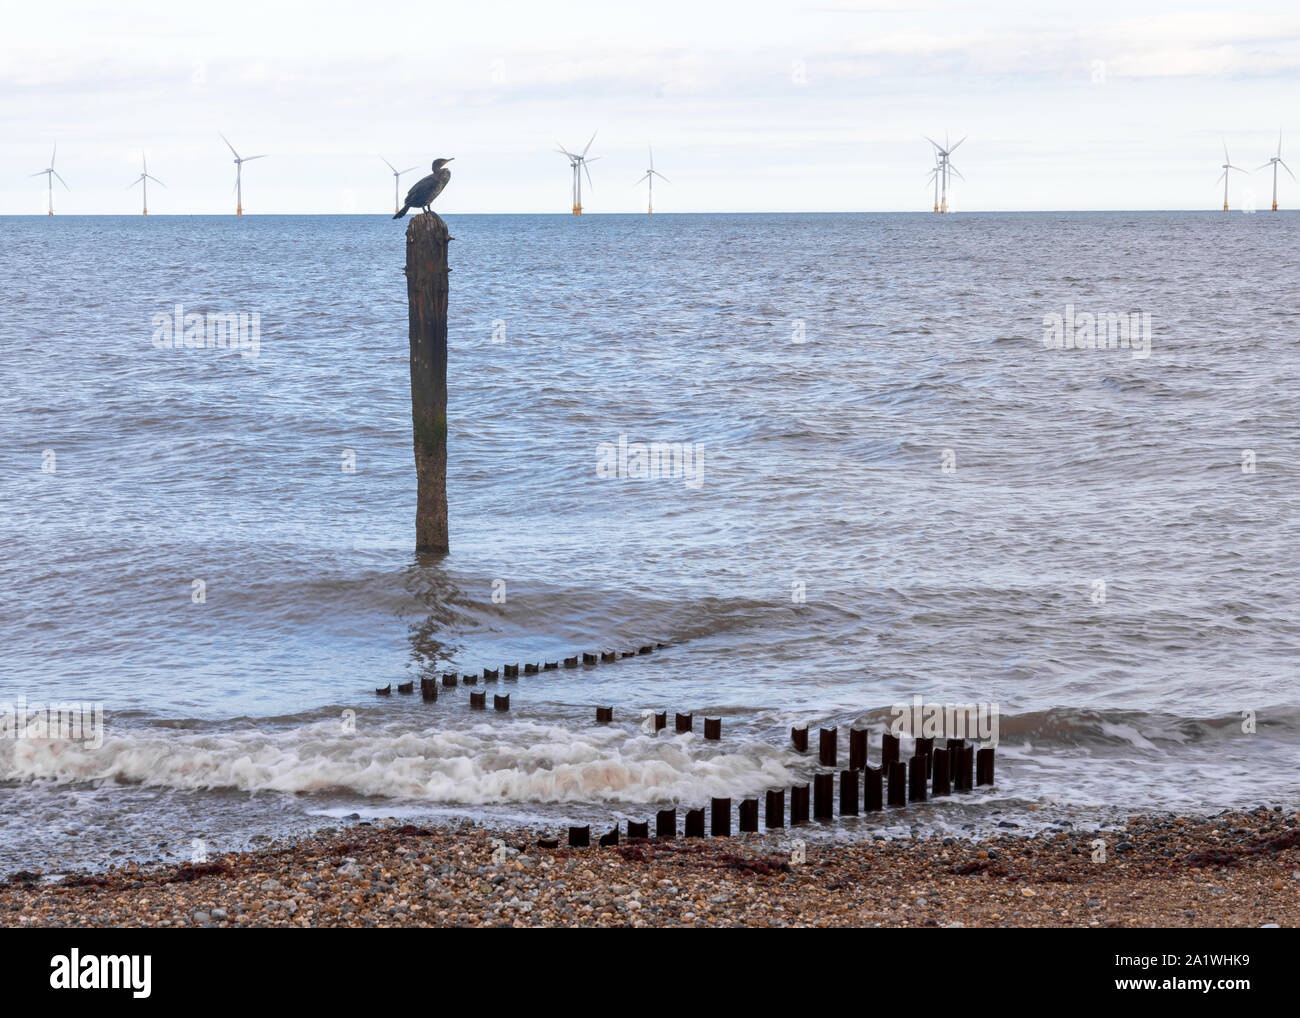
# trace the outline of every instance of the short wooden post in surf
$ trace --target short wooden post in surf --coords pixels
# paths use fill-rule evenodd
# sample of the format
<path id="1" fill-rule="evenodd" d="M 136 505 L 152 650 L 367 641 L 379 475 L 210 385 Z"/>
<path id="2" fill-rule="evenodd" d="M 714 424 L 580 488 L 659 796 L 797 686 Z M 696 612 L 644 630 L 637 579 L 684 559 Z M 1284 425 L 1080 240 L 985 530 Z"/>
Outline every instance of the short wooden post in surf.
<path id="1" fill-rule="evenodd" d="M 887 774 L 890 766 L 900 761 L 900 741 L 898 737 L 886 732 L 882 737 L 882 768 Z"/>
<path id="2" fill-rule="evenodd" d="M 711 798 L 710 811 L 711 825 L 710 829 L 712 837 L 729 837 L 731 833 L 731 798 Z"/>
<path id="3" fill-rule="evenodd" d="M 864 811 L 869 812 L 883 810 L 883 782 L 884 768 L 874 768 L 868 765 L 863 769 L 864 783 Z"/>
<path id="4" fill-rule="evenodd" d="M 687 838 L 705 838 L 705 812 L 703 808 L 686 811 L 683 835 Z"/>
<path id="5" fill-rule="evenodd" d="M 429 212 L 412 218 L 406 232 L 406 267 L 408 297 L 411 396 L 415 463 L 417 478 L 416 548 L 420 552 L 445 553 L 449 551 L 446 481 L 447 395 L 446 389 L 448 285 L 448 230 L 442 218 Z"/>
<path id="6" fill-rule="evenodd" d="M 904 807 L 907 803 L 907 765 L 902 762 L 891 762 L 888 768 L 887 779 L 887 797 L 888 805 L 892 807 Z"/>
<path id="7" fill-rule="evenodd" d="M 738 808 L 739 816 L 739 829 L 741 833 L 757 833 L 759 821 L 758 812 L 758 799 L 750 798 L 741 801 Z"/>
<path id="8" fill-rule="evenodd" d="M 784 790 L 767 790 L 765 797 L 765 827 L 770 828 L 783 828 L 785 824 Z"/>
<path id="9" fill-rule="evenodd" d="M 950 752 L 945 749 L 935 749 L 932 759 L 933 765 L 933 797 L 948 796 L 951 792 L 950 781 Z"/>
<path id="10" fill-rule="evenodd" d="M 861 770 L 867 766 L 867 741 L 868 731 L 864 729 L 851 729 L 849 733 L 850 761 L 849 768 L 853 770 Z"/>
<path id="11" fill-rule="evenodd" d="M 661 838 L 672 839 L 676 837 L 677 821 L 677 813 L 676 808 L 658 811 L 656 817 L 656 837 Z"/>
<path id="12" fill-rule="evenodd" d="M 859 814 L 858 800 L 859 774 L 855 768 L 840 772 L 840 815 L 851 815 L 855 816 Z"/>
<path id="13" fill-rule="evenodd" d="M 837 728 L 824 729 L 819 729 L 819 761 L 822 766 L 835 767 L 837 763 Z"/>
<path id="14" fill-rule="evenodd" d="M 819 773 L 814 776 L 813 785 L 814 789 L 813 808 L 813 819 L 824 820 L 833 819 L 834 773 Z"/>
<path id="15" fill-rule="evenodd" d="M 807 823 L 809 819 L 810 786 L 806 784 L 801 786 L 795 786 L 791 787 L 790 804 L 790 825 L 794 826 Z"/>

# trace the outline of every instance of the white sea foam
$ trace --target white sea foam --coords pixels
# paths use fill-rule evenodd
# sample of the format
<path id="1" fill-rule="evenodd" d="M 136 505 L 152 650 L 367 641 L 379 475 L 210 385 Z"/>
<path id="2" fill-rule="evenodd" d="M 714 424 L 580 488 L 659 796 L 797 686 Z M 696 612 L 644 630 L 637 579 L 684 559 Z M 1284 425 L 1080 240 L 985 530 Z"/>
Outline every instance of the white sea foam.
<path id="1" fill-rule="evenodd" d="M 782 752 L 760 742 L 731 745 L 704 742 L 697 735 L 652 737 L 617 728 L 577 729 L 526 722 L 477 724 L 454 730 L 430 729 L 412 732 L 405 726 L 364 724 L 352 735 L 343 734 L 335 721 L 291 727 L 262 727 L 215 733 L 149 729 L 111 732 L 98 751 L 74 743 L 37 740 L 0 744 L 0 780 L 49 781 L 60 783 L 116 781 L 184 789 L 230 789 L 295 793 L 338 792 L 455 804 L 578 802 L 645 802 L 753 793 L 795 781 Z"/>

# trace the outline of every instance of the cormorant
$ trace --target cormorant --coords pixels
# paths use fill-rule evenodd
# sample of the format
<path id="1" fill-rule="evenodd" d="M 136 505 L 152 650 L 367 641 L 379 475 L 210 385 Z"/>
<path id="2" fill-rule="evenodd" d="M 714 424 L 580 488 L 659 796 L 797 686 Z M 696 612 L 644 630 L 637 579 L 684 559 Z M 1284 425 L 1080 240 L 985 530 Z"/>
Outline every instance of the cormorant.
<path id="1" fill-rule="evenodd" d="M 421 179 L 412 186 L 406 195 L 403 207 L 394 215 L 393 219 L 400 219 L 413 207 L 421 207 L 425 213 L 431 212 L 430 205 L 446 186 L 450 178 L 450 172 L 444 165 L 453 160 L 453 158 L 437 159 L 432 164 L 432 173 Z"/>

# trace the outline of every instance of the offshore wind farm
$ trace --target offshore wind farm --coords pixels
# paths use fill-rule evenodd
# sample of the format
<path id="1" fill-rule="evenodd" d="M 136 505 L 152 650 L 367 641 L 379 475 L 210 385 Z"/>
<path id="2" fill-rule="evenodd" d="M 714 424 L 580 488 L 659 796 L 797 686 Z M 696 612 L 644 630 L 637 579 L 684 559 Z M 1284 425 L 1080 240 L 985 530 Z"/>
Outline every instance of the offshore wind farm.
<path id="1" fill-rule="evenodd" d="M 933 189 L 932 213 L 948 214 L 956 210 L 952 201 L 954 178 L 965 183 L 966 179 L 952 160 L 952 153 L 968 139 L 965 135 L 953 144 L 946 133 L 942 143 L 923 135 L 923 139 L 930 145 L 933 162 L 925 177 L 926 187 Z M 587 181 L 588 196 L 595 188 L 588 165 L 604 157 L 588 155 L 598 132 L 594 132 L 587 143 L 578 153 L 557 145 L 555 151 L 569 161 L 570 214 L 577 216 L 583 215 L 583 179 Z M 1278 168 L 1296 180 L 1290 168 L 1282 158 L 1282 134 L 1279 130 L 1276 152 L 1253 172 L 1270 171 L 1272 192 L 1271 211 L 1278 211 Z M 245 215 L 242 172 L 245 163 L 264 158 L 264 154 L 241 157 L 224 134 L 218 133 L 233 157 L 236 173 L 232 190 L 236 199 L 235 216 Z M 654 213 L 654 180 L 671 183 L 654 165 L 653 146 L 649 146 L 648 165 L 635 183 L 647 185 L 646 212 Z M 1251 171 L 1232 163 L 1224 141 L 1224 162 L 1215 184 L 1223 184 L 1223 211 L 1229 211 L 1230 174 L 1249 176 Z M 30 175 L 46 177 L 46 215 L 54 216 L 53 185 L 56 180 L 68 190 L 68 185 L 53 167 L 58 150 L 56 144 L 52 151 L 49 167 Z M 381 156 L 393 179 L 393 207 L 400 211 L 400 178 L 418 168 L 414 166 L 399 170 L 387 159 Z M 133 183 L 142 187 L 143 214 L 148 215 L 147 185 L 150 180 L 161 185 L 161 181 L 149 174 L 142 155 L 143 170 Z"/>

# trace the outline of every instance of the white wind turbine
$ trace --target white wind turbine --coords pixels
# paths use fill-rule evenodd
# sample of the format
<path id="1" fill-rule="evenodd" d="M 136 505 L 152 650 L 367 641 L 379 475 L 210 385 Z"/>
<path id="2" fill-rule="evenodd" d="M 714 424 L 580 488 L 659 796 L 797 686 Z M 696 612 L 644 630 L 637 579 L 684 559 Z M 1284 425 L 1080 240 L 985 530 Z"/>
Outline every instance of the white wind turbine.
<path id="1" fill-rule="evenodd" d="M 132 183 L 128 185 L 128 189 L 139 184 L 142 186 L 142 215 L 148 216 L 147 201 L 147 185 L 148 181 L 152 180 L 161 186 L 165 186 L 162 181 L 148 173 L 147 168 L 147 163 L 144 152 L 142 150 L 142 173 Z"/>
<path id="2" fill-rule="evenodd" d="M 388 165 L 394 177 L 395 197 L 395 212 L 400 211 L 402 205 L 400 193 L 400 176 L 419 168 L 417 167 L 412 167 L 399 171 L 387 160 L 381 156 L 381 161 Z"/>
<path id="3" fill-rule="evenodd" d="M 52 185 L 53 179 L 57 179 L 64 185 L 65 189 L 70 190 L 66 182 L 57 172 L 54 168 L 55 164 L 55 158 L 57 151 L 57 142 L 53 148 L 49 167 L 36 173 L 28 175 L 32 177 L 43 175 L 47 175 L 48 195 L 48 216 L 54 216 L 52 197 Z"/>
<path id="4" fill-rule="evenodd" d="M 1248 171 L 1231 164 L 1225 141 L 1224 145 L 1225 161 L 1221 168 L 1223 172 L 1219 178 L 1216 178 L 1216 186 L 1219 180 L 1222 180 L 1224 184 L 1224 191 L 1223 212 L 1229 212 L 1228 191 L 1229 183 L 1228 179 L 1230 170 L 1245 173 Z"/>
<path id="5" fill-rule="evenodd" d="M 1272 211 L 1277 212 L 1277 169 L 1280 164 L 1295 180 L 1294 174 L 1281 157 L 1281 131 L 1279 131 L 1277 154 L 1269 159 L 1266 163 L 1257 168 L 1264 169 L 1271 166 L 1273 171 Z"/>
<path id="6" fill-rule="evenodd" d="M 235 190 L 237 195 L 237 216 L 242 216 L 242 163 L 265 157 L 265 155 L 258 155 L 250 157 L 241 157 L 224 135 L 219 133 L 235 157 L 234 161 L 237 171 Z"/>
<path id="7" fill-rule="evenodd" d="M 947 134 L 945 134 L 945 142 L 942 146 L 925 135 L 926 139 L 935 148 L 942 193 L 935 212 L 945 213 L 949 211 L 948 207 L 947 196 L 950 184 L 950 177 L 954 174 L 964 181 L 964 177 L 951 162 L 950 154 L 966 140 L 965 136 L 955 144 L 949 144 Z"/>
<path id="8" fill-rule="evenodd" d="M 657 176 L 665 182 L 670 183 L 666 176 L 654 169 L 653 160 L 653 153 L 652 146 L 649 146 L 649 166 L 644 175 L 635 182 L 634 187 L 644 181 L 648 182 L 648 206 L 647 210 L 648 214 L 653 214 L 653 180 Z"/>
<path id="9" fill-rule="evenodd" d="M 580 154 L 573 153 L 560 146 L 556 151 L 566 156 L 570 161 L 573 177 L 573 198 L 572 215 L 582 215 L 581 190 L 581 173 L 586 173 L 589 185 L 594 189 L 587 166 L 588 162 L 595 161 L 601 157 L 588 158 L 587 154 L 593 142 L 597 132 L 594 132 L 587 145 Z"/>

